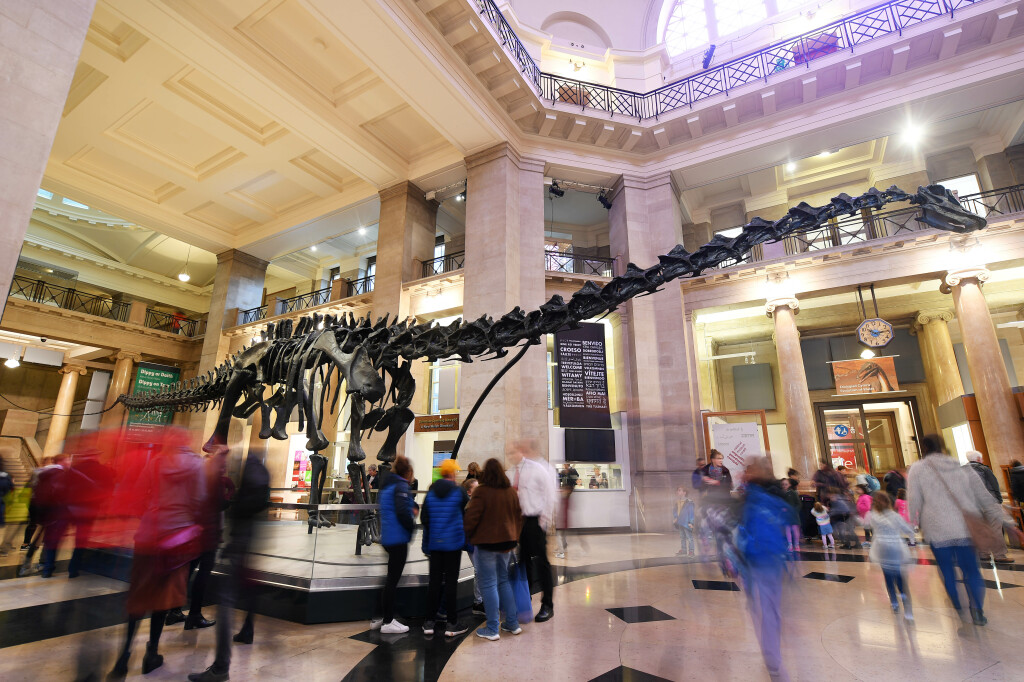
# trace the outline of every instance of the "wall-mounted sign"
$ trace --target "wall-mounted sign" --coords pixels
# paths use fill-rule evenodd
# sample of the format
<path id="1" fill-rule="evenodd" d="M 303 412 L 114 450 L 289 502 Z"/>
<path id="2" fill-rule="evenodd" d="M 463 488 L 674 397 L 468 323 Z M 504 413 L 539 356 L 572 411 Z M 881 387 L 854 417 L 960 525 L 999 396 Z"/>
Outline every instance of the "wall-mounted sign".
<path id="1" fill-rule="evenodd" d="M 850 432 L 850 430 L 848 426 L 840 424 L 832 426 L 832 429 L 835 436 L 839 438 L 844 438 L 848 436 Z"/>
<path id="2" fill-rule="evenodd" d="M 748 460 L 763 454 L 760 436 L 761 424 L 754 422 L 741 422 L 739 423 L 714 423 L 710 425 L 712 440 L 714 448 L 723 454 L 725 466 L 729 468 L 733 475 L 734 484 L 738 485 L 743 477 L 737 475 L 744 471 Z"/>
<path id="3" fill-rule="evenodd" d="M 306 489 L 311 488 L 312 470 L 309 458 L 309 452 L 305 448 L 306 440 L 306 434 L 294 434 L 289 440 L 289 449 L 290 453 L 289 464 L 289 480 L 293 488 Z"/>
<path id="4" fill-rule="evenodd" d="M 846 395 L 872 393 L 879 393 L 899 391 L 894 362 L 894 358 L 890 356 L 865 359 L 859 359 L 833 362 L 832 366 L 835 382 L 837 395 Z"/>
<path id="5" fill-rule="evenodd" d="M 459 429 L 459 413 L 453 413 L 449 414 L 444 414 L 415 417 L 414 428 L 414 432 L 424 432 L 455 431 Z"/>
<path id="6" fill-rule="evenodd" d="M 180 373 L 179 368 L 150 363 L 139 363 L 134 386 L 134 394 L 153 392 L 169 386 L 178 381 Z M 153 411 L 129 410 L 126 428 L 129 433 L 135 435 L 142 435 L 171 423 L 173 419 L 173 410 Z"/>
<path id="7" fill-rule="evenodd" d="M 580 328 L 561 331 L 555 334 L 555 360 L 558 364 L 559 426 L 563 428 L 611 429 L 605 352 L 604 325 L 584 322 Z"/>

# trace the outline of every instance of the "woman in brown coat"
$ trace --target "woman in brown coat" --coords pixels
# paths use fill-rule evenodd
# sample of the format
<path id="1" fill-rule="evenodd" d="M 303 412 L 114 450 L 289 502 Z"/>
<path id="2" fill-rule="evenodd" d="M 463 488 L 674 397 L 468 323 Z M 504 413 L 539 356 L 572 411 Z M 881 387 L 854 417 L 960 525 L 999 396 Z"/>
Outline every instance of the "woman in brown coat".
<path id="1" fill-rule="evenodd" d="M 108 679 L 122 679 L 126 676 L 132 641 L 139 623 L 147 612 L 151 614 L 149 639 L 142 665 L 142 673 L 146 674 L 162 665 L 163 659 L 158 653 L 158 644 L 168 610 L 185 603 L 189 562 L 199 554 L 202 527 L 198 524 L 203 493 L 202 458 L 189 448 L 187 431 L 180 429 L 168 429 L 164 437 L 164 446 L 159 455 L 148 463 L 139 481 L 147 506 L 141 517 L 137 533 L 126 606 L 129 618 L 124 648 Z"/>
<path id="2" fill-rule="evenodd" d="M 464 528 L 468 542 L 475 546 L 474 566 L 477 572 L 476 578 L 483 598 L 487 621 L 484 627 L 476 631 L 477 636 L 493 641 L 499 639 L 499 607 L 507 616 L 500 629 L 515 635 L 521 632 L 517 617 L 517 608 L 508 573 L 510 554 L 516 546 L 522 529 L 523 520 L 517 492 L 512 488 L 500 462 L 492 457 L 485 464 L 479 478 L 479 482 L 465 511 Z"/>

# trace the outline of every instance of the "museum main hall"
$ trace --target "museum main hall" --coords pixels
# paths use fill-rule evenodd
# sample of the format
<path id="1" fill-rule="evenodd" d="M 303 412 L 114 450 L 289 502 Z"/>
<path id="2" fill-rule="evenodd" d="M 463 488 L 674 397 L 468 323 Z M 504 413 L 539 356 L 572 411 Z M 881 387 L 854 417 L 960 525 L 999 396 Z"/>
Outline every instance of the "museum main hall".
<path id="1" fill-rule="evenodd" d="M 0 680 L 600 681 L 709 680 L 1017 680 L 1024 665 L 1024 514 L 1024 1 L 998 0 L 2 0 L 0 17 L 0 349 Z"/>

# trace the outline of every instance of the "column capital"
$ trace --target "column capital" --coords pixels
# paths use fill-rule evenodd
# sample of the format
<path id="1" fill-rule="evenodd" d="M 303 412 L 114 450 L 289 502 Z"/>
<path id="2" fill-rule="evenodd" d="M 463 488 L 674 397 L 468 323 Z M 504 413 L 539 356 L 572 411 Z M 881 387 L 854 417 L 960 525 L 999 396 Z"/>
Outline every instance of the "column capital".
<path id="1" fill-rule="evenodd" d="M 943 280 L 946 286 L 951 288 L 960 285 L 964 280 L 975 279 L 980 283 L 987 281 L 990 277 L 991 273 L 985 266 L 968 266 L 960 269 L 948 271 Z"/>
<path id="2" fill-rule="evenodd" d="M 772 318 L 775 312 L 778 308 L 787 307 L 791 309 L 796 315 L 799 311 L 799 301 L 794 297 L 779 297 L 767 301 L 765 307 L 765 312 L 767 317 Z"/>
<path id="3" fill-rule="evenodd" d="M 131 351 L 126 351 L 122 350 L 117 353 L 114 357 L 115 360 L 123 360 L 127 359 L 133 361 L 131 362 L 137 363 L 142 360 L 142 355 L 139 353 Z"/>
<path id="4" fill-rule="evenodd" d="M 465 164 L 468 171 L 476 167 L 501 158 L 508 158 L 518 167 L 522 167 L 522 157 L 516 148 L 507 142 L 502 143 L 466 157 Z"/>
<path id="5" fill-rule="evenodd" d="M 231 249 L 216 254 L 218 264 L 224 263 L 230 261 L 237 261 L 258 269 L 266 269 L 269 264 L 269 262 L 256 257 L 236 249 Z"/>
<path id="6" fill-rule="evenodd" d="M 379 198 L 382 202 L 405 194 L 425 202 L 425 192 L 413 183 L 406 180 L 395 184 L 381 190 L 378 193 Z"/>
<path id="7" fill-rule="evenodd" d="M 608 196 L 609 200 L 613 202 L 623 192 L 628 189 L 633 190 L 648 190 L 664 186 L 670 186 L 674 196 L 678 198 L 681 194 L 681 189 L 676 181 L 675 176 L 670 170 L 649 175 L 621 174 L 613 184 Z"/>
<path id="8" fill-rule="evenodd" d="M 919 311 L 915 317 L 915 321 L 916 325 L 922 326 L 930 322 L 937 321 L 951 322 L 954 318 L 953 310 L 947 309 L 937 309 L 935 310 L 925 310 Z"/>
<path id="9" fill-rule="evenodd" d="M 77 373 L 84 376 L 87 372 L 87 369 L 84 365 L 72 363 L 67 363 L 59 369 L 59 374 L 68 374 Z"/>

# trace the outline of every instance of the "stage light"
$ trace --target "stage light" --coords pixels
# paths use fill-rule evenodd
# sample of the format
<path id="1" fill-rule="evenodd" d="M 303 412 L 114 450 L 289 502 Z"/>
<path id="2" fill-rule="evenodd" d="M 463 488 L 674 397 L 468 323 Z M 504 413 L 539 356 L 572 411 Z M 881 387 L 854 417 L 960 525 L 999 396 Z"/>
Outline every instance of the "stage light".
<path id="1" fill-rule="evenodd" d="M 924 130 L 919 126 L 909 122 L 908 124 L 901 134 L 901 140 L 905 145 L 912 146 L 917 146 L 922 140 L 924 136 Z"/>
<path id="2" fill-rule="evenodd" d="M 564 197 L 565 191 L 558 185 L 557 181 L 552 181 L 552 182 L 548 189 L 550 195 L 557 197 Z"/>
<path id="3" fill-rule="evenodd" d="M 597 199 L 605 209 L 609 209 L 612 207 L 612 203 L 607 197 L 606 193 L 602 191 L 598 194 Z"/>
<path id="4" fill-rule="evenodd" d="M 360 227 L 358 230 L 358 234 L 361 235 L 365 235 L 366 233 L 367 232 L 365 227 Z"/>
<path id="5" fill-rule="evenodd" d="M 785 170 L 788 172 L 794 172 L 796 169 L 796 164 L 793 162 L 788 162 L 785 166 Z"/>
<path id="6" fill-rule="evenodd" d="M 317 247 L 316 245 L 312 245 L 310 248 L 311 252 L 315 252 L 317 251 Z"/>

